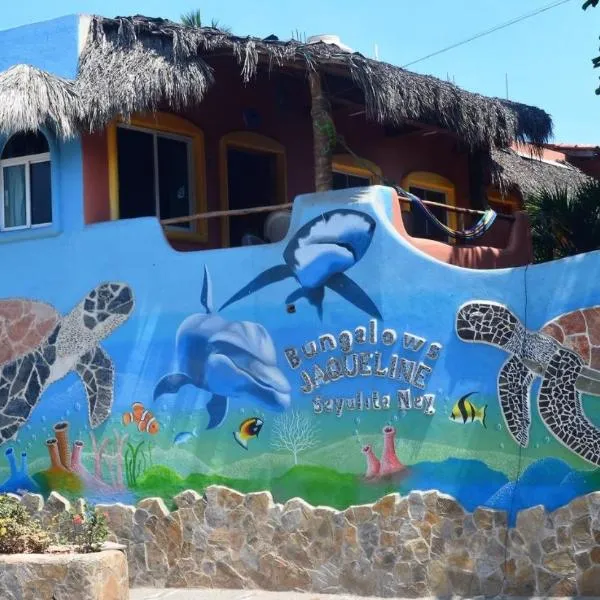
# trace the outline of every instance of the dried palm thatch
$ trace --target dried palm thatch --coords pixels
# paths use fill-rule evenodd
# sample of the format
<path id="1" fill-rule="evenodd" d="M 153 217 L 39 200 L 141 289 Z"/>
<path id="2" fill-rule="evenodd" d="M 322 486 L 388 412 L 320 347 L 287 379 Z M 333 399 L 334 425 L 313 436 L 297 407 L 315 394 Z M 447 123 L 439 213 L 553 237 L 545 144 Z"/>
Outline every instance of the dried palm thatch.
<path id="1" fill-rule="evenodd" d="M 83 116 L 83 110 L 74 82 L 52 75 L 29 65 L 17 65 L 0 74 L 0 133 L 7 135 L 25 131 L 35 131 L 43 127 L 49 128 L 62 138 L 68 138 L 75 134 Z"/>
<path id="2" fill-rule="evenodd" d="M 249 82 L 261 68 L 309 73 L 317 69 L 324 77 L 331 76 L 347 79 L 350 86 L 359 92 L 368 118 L 384 123 L 399 124 L 407 120 L 429 124 L 453 131 L 472 148 L 507 147 L 515 140 L 540 144 L 546 142 L 553 130 L 550 116 L 540 109 L 464 91 L 451 83 L 412 72 L 322 43 L 308 44 L 297 41 L 267 41 L 252 37 L 238 37 L 214 28 L 187 27 L 167 20 L 135 16 L 110 19 L 93 16 L 85 48 L 81 57 L 76 87 L 87 108 L 86 122 L 90 129 L 101 128 L 118 114 L 127 117 L 137 111 L 153 110 L 163 101 L 176 108 L 198 104 L 213 81 L 213 73 L 207 61 L 216 56 L 231 56 L 239 63 L 242 81 Z"/>
<path id="3" fill-rule="evenodd" d="M 574 191 L 582 184 L 591 180 L 581 171 L 569 164 L 554 164 L 543 160 L 535 156 L 524 156 L 511 149 L 494 149 L 491 153 L 492 162 L 491 169 L 493 183 L 499 186 L 505 192 L 516 190 L 524 197 L 544 190 L 563 189 Z"/>

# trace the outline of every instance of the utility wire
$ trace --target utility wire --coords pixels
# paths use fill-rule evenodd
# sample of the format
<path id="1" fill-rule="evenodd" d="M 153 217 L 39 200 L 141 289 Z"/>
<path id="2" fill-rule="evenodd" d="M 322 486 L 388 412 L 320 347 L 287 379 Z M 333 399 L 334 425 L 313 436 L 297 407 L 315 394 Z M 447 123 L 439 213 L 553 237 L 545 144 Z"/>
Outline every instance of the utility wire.
<path id="1" fill-rule="evenodd" d="M 561 5 L 571 1 L 572 0 L 559 0 L 534 11 L 515 18 L 511 20 L 479 33 L 471 37 L 434 52 L 404 65 L 401 67 L 406 68 L 430 58 L 446 52 L 450 50 L 458 47 L 512 25 L 520 22 L 548 11 Z"/>

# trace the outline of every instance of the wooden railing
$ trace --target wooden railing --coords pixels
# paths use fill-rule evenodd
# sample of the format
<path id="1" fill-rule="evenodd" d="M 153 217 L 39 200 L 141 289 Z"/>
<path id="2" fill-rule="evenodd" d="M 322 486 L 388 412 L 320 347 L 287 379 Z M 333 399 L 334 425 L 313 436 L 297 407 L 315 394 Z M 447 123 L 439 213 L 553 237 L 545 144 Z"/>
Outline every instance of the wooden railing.
<path id="1" fill-rule="evenodd" d="M 206 219 L 246 215 L 267 212 L 271 212 L 292 207 L 293 203 L 255 207 L 243 209 L 214 211 L 196 214 L 188 216 L 165 219 L 160 221 L 161 225 L 165 226 L 183 224 Z M 480 217 L 485 213 L 479 210 L 450 206 L 436 202 L 423 200 L 422 202 L 429 206 L 441 208 L 447 211 L 456 213 L 460 216 L 469 215 Z M 498 213 L 497 218 L 509 221 L 514 221 L 514 216 Z M 411 204 L 410 199 L 399 196 L 399 201 Z M 464 229 L 463 220 L 462 217 L 459 221 L 460 229 Z"/>

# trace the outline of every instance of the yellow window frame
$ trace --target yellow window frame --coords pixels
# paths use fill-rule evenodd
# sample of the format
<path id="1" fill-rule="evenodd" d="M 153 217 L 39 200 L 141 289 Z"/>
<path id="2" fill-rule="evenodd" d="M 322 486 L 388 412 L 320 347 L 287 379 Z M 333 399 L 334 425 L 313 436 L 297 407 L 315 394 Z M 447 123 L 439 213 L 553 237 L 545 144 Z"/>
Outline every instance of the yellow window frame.
<path id="1" fill-rule="evenodd" d="M 366 159 L 360 158 L 360 161 L 356 159 L 350 154 L 335 154 L 332 158 L 332 171 L 348 175 L 356 176 L 368 179 L 371 185 L 375 185 L 381 183 L 383 176 L 381 168 L 373 162 Z"/>
<path id="2" fill-rule="evenodd" d="M 220 191 L 220 202 L 221 210 L 229 210 L 228 169 L 227 152 L 229 148 L 233 148 L 271 154 L 275 155 L 276 165 L 276 192 L 277 204 L 285 204 L 287 200 L 287 175 L 285 146 L 273 139 L 258 133 L 245 131 L 233 131 L 221 137 L 219 144 L 219 169 Z M 222 217 L 221 222 L 221 238 L 222 246 L 227 248 L 230 244 L 229 223 L 229 217 Z"/>
<path id="3" fill-rule="evenodd" d="M 444 177 L 434 173 L 422 171 L 415 171 L 406 175 L 402 181 L 402 188 L 408 191 L 411 186 L 417 187 L 431 191 L 445 193 L 448 206 L 456 207 L 456 197 L 455 186 L 451 181 Z M 454 230 L 458 229 L 458 222 L 457 213 L 453 211 L 447 211 L 448 219 L 448 226 Z M 410 211 L 410 204 L 408 208 Z"/>
<path id="4" fill-rule="evenodd" d="M 129 125 L 153 132 L 162 132 L 168 134 L 173 134 L 189 138 L 192 146 L 193 181 L 194 189 L 193 197 L 192 214 L 207 212 L 206 170 L 204 136 L 203 131 L 198 127 L 184 118 L 168 113 L 157 112 L 148 114 L 135 114 L 128 120 L 118 118 L 112 121 L 107 128 L 109 184 L 110 212 L 111 220 L 119 220 L 119 186 L 117 132 L 118 124 Z M 165 232 L 168 238 L 173 239 L 205 242 L 208 241 L 208 225 L 206 220 L 191 221 L 191 231 L 177 231 L 166 229 Z"/>

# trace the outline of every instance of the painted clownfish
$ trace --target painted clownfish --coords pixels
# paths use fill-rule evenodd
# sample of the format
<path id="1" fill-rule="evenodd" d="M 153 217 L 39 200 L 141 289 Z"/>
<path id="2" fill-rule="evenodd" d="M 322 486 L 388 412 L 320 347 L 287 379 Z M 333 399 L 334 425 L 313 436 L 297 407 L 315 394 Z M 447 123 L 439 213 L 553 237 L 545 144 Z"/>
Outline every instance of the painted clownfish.
<path id="1" fill-rule="evenodd" d="M 263 420 L 257 417 L 253 417 L 245 420 L 240 424 L 238 431 L 234 432 L 233 433 L 234 438 L 239 445 L 248 451 L 248 442 L 250 439 L 257 438 L 264 424 Z"/>
<path id="2" fill-rule="evenodd" d="M 127 426 L 131 423 L 136 424 L 139 431 L 142 432 L 146 432 L 152 435 L 157 434 L 160 428 L 159 424 L 152 412 L 144 408 L 142 403 L 137 402 L 132 405 L 132 411 L 124 413 L 122 419 L 123 425 Z"/>

